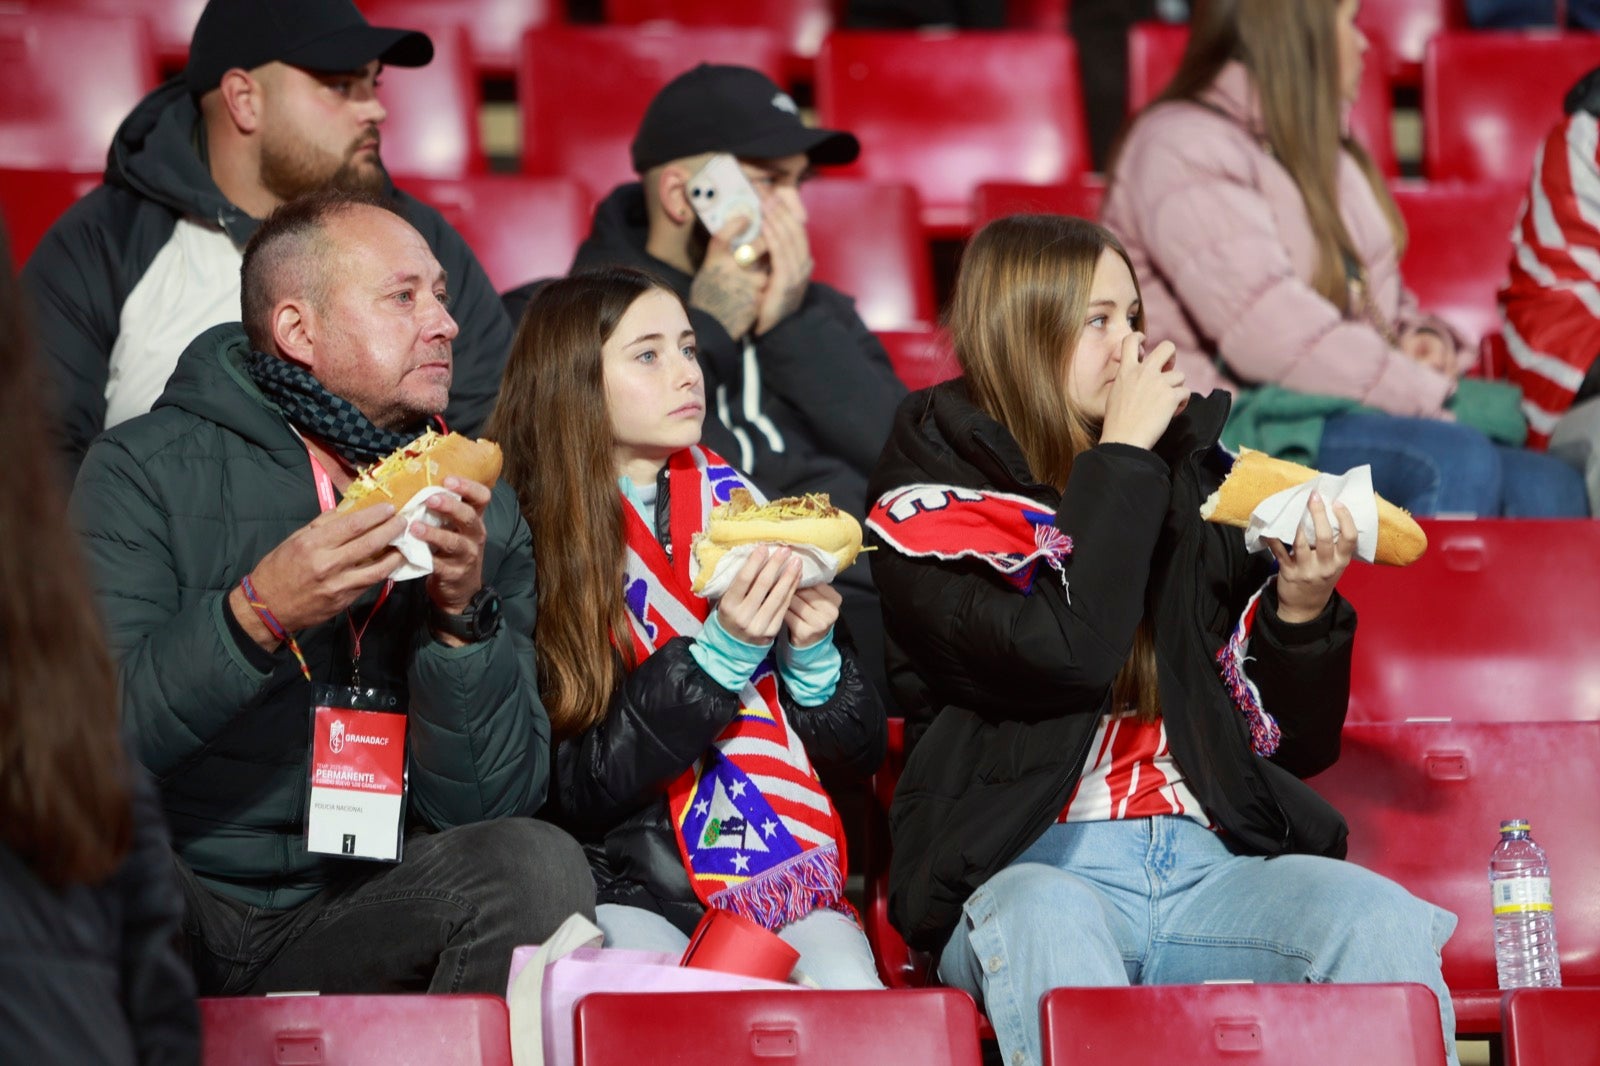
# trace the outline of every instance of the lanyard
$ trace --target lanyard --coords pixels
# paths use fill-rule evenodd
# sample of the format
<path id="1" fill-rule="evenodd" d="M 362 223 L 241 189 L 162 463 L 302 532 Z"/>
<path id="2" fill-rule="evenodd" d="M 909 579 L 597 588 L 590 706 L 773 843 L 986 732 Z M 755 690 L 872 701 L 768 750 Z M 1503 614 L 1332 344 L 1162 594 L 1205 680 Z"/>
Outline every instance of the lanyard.
<path id="1" fill-rule="evenodd" d="M 372 621 L 386 600 L 395 583 L 390 578 L 385 584 L 376 602 L 359 629 L 355 625 L 352 613 L 347 609 L 346 616 L 352 639 L 352 670 L 358 672 L 361 653 L 361 641 Z M 308 444 L 307 453 L 312 469 L 320 508 L 324 513 L 334 508 L 336 504 L 331 477 Z"/>

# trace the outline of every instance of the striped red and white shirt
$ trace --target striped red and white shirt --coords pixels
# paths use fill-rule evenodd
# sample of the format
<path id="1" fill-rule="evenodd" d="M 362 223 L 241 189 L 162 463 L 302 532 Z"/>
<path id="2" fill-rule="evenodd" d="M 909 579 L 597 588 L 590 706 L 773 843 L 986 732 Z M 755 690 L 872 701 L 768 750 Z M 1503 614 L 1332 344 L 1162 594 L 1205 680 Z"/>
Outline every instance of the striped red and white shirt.
<path id="1" fill-rule="evenodd" d="M 1167 815 L 1188 817 L 1210 828 L 1210 819 L 1184 781 L 1184 776 L 1170 752 L 1163 719 L 1142 723 L 1133 711 L 1104 715 L 1089 749 L 1081 776 L 1056 822 L 1104 821 Z"/>
<path id="2" fill-rule="evenodd" d="M 1505 322 L 1498 340 L 1512 379 L 1523 389 L 1523 409 L 1529 424 L 1529 447 L 1544 449 L 1559 418 L 1568 410 L 1593 361 L 1600 355 L 1600 132 L 1595 115 L 1579 110 L 1548 136 L 1536 160 L 1529 195 L 1514 230 L 1510 280 L 1499 296 Z"/>

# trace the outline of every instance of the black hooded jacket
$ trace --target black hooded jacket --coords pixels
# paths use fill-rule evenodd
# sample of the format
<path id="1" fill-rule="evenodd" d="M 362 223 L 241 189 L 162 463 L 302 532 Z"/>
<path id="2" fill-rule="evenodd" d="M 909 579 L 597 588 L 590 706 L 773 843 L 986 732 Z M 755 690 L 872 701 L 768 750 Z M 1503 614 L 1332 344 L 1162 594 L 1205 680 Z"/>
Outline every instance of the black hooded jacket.
<path id="1" fill-rule="evenodd" d="M 69 209 L 46 234 L 24 267 L 23 280 L 34 299 L 34 315 L 44 361 L 58 395 L 63 443 L 71 470 L 75 472 L 92 440 L 104 428 L 108 371 L 126 300 L 171 237 L 180 218 L 192 218 L 222 228 L 241 250 L 260 223 L 224 198 L 208 170 L 198 109 L 180 76 L 153 91 L 125 118 L 109 149 L 104 183 Z M 453 343 L 454 373 L 446 418 L 453 429 L 473 434 L 491 411 L 512 338 L 511 325 L 498 296 L 469 247 L 436 210 L 390 187 L 401 215 L 421 233 L 448 274 L 452 314 L 462 331 Z"/>
<path id="2" fill-rule="evenodd" d="M 1355 611 L 1336 593 L 1321 617 L 1297 626 L 1277 618 L 1275 589 L 1264 593 L 1249 645 L 1249 673 L 1282 730 L 1281 746 L 1271 759 L 1253 753 L 1247 725 L 1221 681 L 1215 660 L 1249 598 L 1271 575 L 1271 558 L 1246 554 L 1241 530 L 1202 522 L 1198 508 L 1225 473 L 1226 456 L 1215 447 L 1230 404 L 1223 393 L 1194 398 L 1153 451 L 1112 443 L 1078 455 L 1063 493 L 1036 482 L 1010 432 L 975 406 L 960 379 L 912 395 L 901 405 L 888 446 L 870 484 L 873 497 L 912 483 L 946 484 L 1025 495 L 1057 513 L 1056 526 L 1074 541 L 1063 576 L 1042 568 L 1030 594 L 1019 593 L 986 564 L 900 555 L 876 536 L 873 564 L 888 634 L 907 658 L 914 684 L 899 694 L 916 741 L 891 807 L 890 917 L 912 946 L 942 949 L 968 896 L 1030 845 L 1057 818 L 1080 775 L 1090 743 L 1142 617 L 1152 619 L 1165 724 L 1172 754 L 1210 817 L 1236 852 L 1271 855 L 1290 851 L 1343 857 L 1347 827 L 1338 813 L 1301 780 L 1336 761 L 1347 698 Z"/>
<path id="3" fill-rule="evenodd" d="M 685 933 L 691 933 L 705 911 L 690 883 L 671 824 L 665 795 L 672 782 L 706 753 L 740 708 L 737 695 L 714 681 L 690 655 L 691 638 L 677 637 L 666 642 L 628 674 L 613 696 L 604 718 L 584 732 L 558 744 L 552 800 L 555 819 L 583 843 L 596 881 L 597 902 L 633 906 L 662 914 Z M 815 768 L 866 777 L 882 762 L 886 741 L 885 711 L 875 686 L 865 677 L 841 625 L 834 635 L 841 649 L 841 675 L 832 696 L 818 707 L 797 706 L 780 683 L 780 696 L 787 719 L 800 737 Z M 663 471 L 656 502 L 656 533 L 670 553 L 667 480 Z"/>

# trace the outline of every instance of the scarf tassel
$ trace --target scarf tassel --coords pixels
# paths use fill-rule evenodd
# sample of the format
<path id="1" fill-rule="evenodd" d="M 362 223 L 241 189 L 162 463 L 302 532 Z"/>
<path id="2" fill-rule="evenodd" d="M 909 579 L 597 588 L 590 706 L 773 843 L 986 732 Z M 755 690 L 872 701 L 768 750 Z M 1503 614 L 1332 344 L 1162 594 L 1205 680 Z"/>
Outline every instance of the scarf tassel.
<path id="1" fill-rule="evenodd" d="M 843 886 L 836 846 L 832 844 L 813 848 L 757 877 L 715 893 L 708 901 L 711 906 L 733 912 L 774 931 L 802 918 L 818 908 L 836 909 L 853 916 L 853 910 L 843 898 Z"/>
<path id="2" fill-rule="evenodd" d="M 1265 757 L 1274 755 L 1281 741 L 1281 730 L 1274 717 L 1264 709 L 1258 688 L 1245 672 L 1250 635 L 1263 586 L 1250 600 L 1234 632 L 1218 653 L 1216 659 L 1224 685 L 1236 707 L 1249 725 L 1252 748 L 1256 754 Z"/>

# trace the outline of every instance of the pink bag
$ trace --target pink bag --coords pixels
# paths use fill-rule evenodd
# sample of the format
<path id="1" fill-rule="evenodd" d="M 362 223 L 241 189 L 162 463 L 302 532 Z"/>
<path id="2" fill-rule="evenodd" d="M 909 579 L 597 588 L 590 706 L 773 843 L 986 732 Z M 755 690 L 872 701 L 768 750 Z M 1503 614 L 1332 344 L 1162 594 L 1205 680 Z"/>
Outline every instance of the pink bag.
<path id="1" fill-rule="evenodd" d="M 573 1014 L 577 1000 L 592 992 L 663 992 L 777 989 L 804 991 L 799 985 L 680 965 L 678 956 L 665 953 L 579 946 L 546 963 L 537 1000 L 537 1019 L 532 1016 L 528 982 L 519 987 L 518 976 L 541 949 L 529 946 L 515 948 L 512 956 L 508 994 L 512 1012 L 513 1047 L 517 1066 L 535 1066 L 530 1053 L 533 1046 L 531 1027 L 541 1028 L 544 1066 L 574 1066 Z"/>

